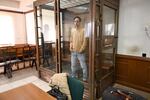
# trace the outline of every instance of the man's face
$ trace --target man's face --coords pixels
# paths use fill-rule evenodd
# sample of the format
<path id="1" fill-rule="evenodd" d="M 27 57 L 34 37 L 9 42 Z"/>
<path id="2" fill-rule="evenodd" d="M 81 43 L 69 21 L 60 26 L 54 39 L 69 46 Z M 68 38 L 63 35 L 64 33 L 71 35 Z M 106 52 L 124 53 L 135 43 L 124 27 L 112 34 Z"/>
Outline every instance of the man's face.
<path id="1" fill-rule="evenodd" d="M 79 27 L 80 25 L 80 19 L 79 18 L 75 18 L 74 21 L 74 23 L 75 27 Z"/>

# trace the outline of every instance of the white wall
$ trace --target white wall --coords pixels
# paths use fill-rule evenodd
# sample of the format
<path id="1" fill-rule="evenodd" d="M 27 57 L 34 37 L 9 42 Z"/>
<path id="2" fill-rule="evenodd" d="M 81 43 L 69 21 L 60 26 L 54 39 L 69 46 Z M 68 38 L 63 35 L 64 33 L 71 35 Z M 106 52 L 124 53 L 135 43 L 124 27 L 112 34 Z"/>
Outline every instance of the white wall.
<path id="1" fill-rule="evenodd" d="M 118 54 L 132 55 L 136 56 L 140 56 L 143 54 L 141 53 L 146 53 L 149 58 L 150 56 L 150 39 L 146 34 L 145 30 L 145 26 L 150 24 L 150 0 L 120 0 L 119 24 L 119 28 L 118 49 Z"/>
<path id="2" fill-rule="evenodd" d="M 25 14 L 26 22 L 26 27 L 27 39 L 27 43 L 30 44 L 36 44 L 35 31 L 35 27 L 34 16 L 34 12 L 29 13 Z"/>

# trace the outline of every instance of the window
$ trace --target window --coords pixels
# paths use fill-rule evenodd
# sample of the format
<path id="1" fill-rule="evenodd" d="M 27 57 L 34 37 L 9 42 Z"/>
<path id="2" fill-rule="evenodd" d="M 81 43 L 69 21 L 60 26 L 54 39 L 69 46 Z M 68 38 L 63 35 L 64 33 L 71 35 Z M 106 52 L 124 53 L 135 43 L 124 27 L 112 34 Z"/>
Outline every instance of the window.
<path id="1" fill-rule="evenodd" d="M 108 35 L 114 35 L 114 24 L 106 24 L 105 27 L 105 34 Z"/>
<path id="2" fill-rule="evenodd" d="M 15 34 L 14 29 L 13 18 L 12 17 L 8 15 L 4 15 L 0 14 L 0 45 L 11 45 L 15 44 L 15 35 L 14 37 Z"/>

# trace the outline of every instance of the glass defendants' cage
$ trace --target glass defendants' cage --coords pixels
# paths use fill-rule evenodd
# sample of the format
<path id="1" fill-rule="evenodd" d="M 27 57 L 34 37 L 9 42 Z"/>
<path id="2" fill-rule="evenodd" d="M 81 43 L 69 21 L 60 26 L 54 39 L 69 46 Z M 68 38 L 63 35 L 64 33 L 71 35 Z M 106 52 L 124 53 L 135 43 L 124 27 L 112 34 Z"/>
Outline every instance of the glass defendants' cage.
<path id="1" fill-rule="evenodd" d="M 114 72 L 115 74 L 115 57 L 117 46 L 117 32 L 118 14 L 119 0 L 38 0 L 34 2 L 35 15 L 36 33 L 37 63 L 39 71 L 39 76 L 47 82 L 54 73 L 58 73 L 67 72 L 70 76 L 72 72 L 71 65 L 70 36 L 71 38 L 72 27 L 74 27 L 74 17 L 78 15 L 81 19 L 81 25 L 84 30 L 84 38 L 86 38 L 87 44 L 84 51 L 86 59 L 85 62 L 87 66 L 88 79 L 87 82 L 83 82 L 85 86 L 84 100 L 94 100 L 98 99 L 103 91 L 115 81 Z M 77 61 L 76 66 L 77 66 L 76 75 L 78 79 L 82 81 L 83 71 L 81 66 L 80 61 Z"/>

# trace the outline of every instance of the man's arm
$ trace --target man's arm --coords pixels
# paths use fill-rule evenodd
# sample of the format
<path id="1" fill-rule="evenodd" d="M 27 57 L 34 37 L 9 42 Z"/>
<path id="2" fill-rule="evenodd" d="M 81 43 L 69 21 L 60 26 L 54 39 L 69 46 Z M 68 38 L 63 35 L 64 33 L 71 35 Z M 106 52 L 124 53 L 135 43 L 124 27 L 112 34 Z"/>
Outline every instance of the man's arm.
<path id="1" fill-rule="evenodd" d="M 72 32 L 71 30 L 70 41 L 70 51 L 74 50 L 73 49 L 73 41 L 72 43 L 73 39 Z"/>
<path id="2" fill-rule="evenodd" d="M 85 37 L 82 45 L 79 52 L 81 53 L 85 51 L 86 47 L 87 47 L 88 39 L 89 38 Z"/>

